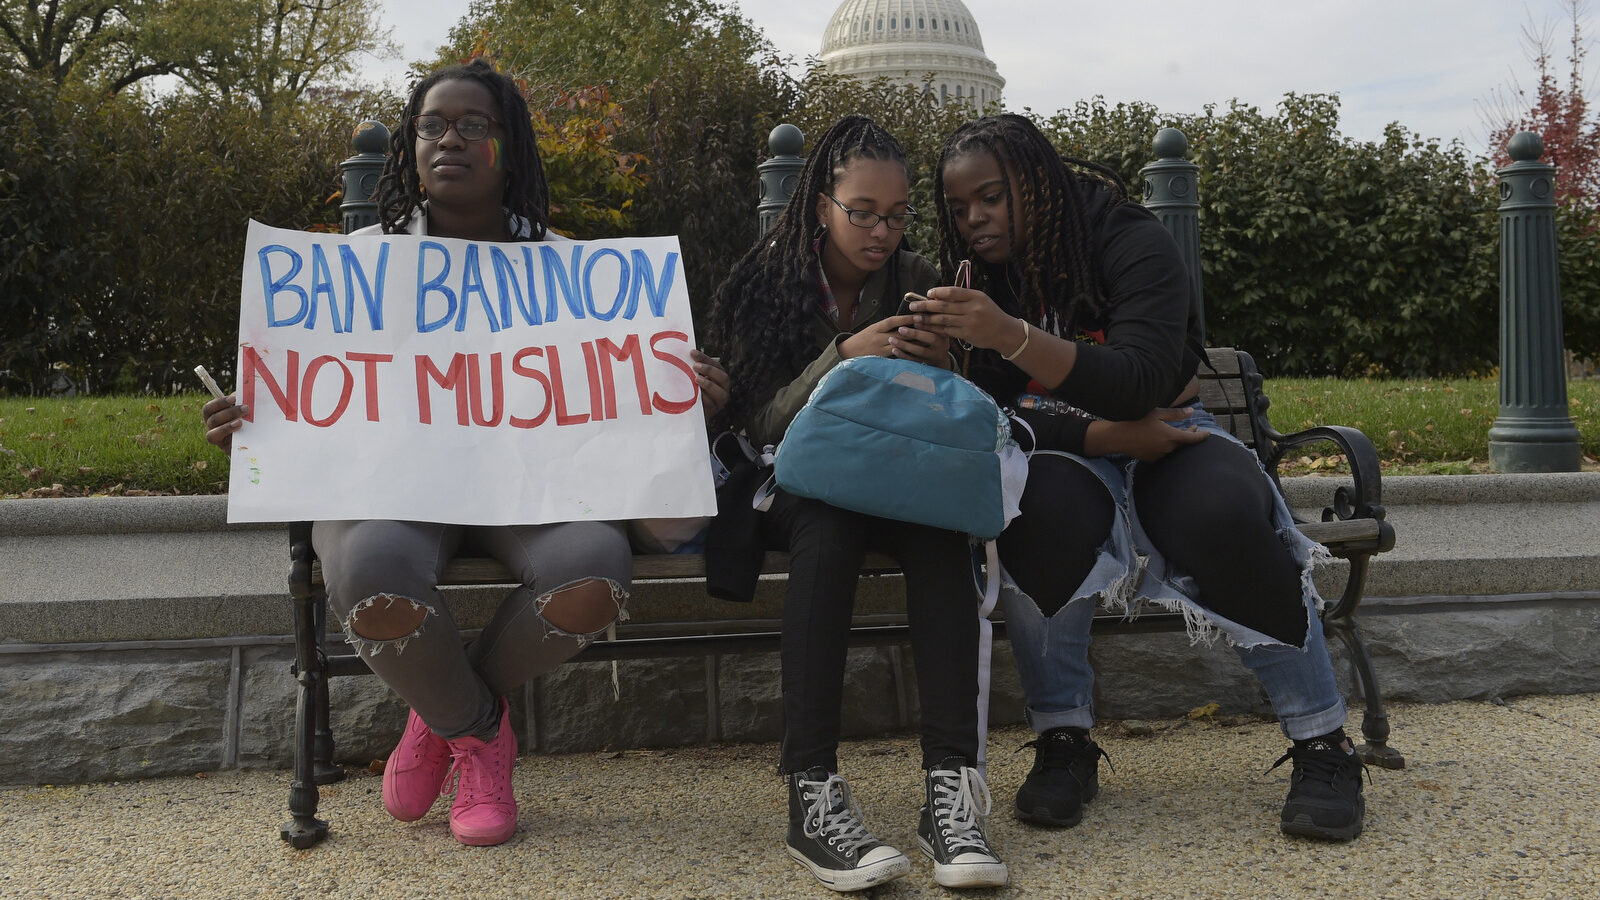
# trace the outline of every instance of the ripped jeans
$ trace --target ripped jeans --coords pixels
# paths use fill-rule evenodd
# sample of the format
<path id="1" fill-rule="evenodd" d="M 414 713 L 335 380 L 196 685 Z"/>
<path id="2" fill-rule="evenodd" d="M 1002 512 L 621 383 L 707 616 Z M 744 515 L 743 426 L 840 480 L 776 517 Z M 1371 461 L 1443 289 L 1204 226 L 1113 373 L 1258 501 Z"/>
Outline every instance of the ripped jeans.
<path id="1" fill-rule="evenodd" d="M 315 522 L 312 541 L 322 565 L 330 608 L 367 665 L 416 712 L 432 731 L 446 738 L 493 735 L 499 720 L 497 698 L 570 659 L 615 621 L 625 618 L 631 575 L 631 552 L 621 525 L 605 521 L 511 526 L 467 526 L 388 520 Z M 521 581 L 500 605 L 491 622 L 470 645 L 465 645 L 437 585 L 447 561 L 464 549 L 496 558 Z M 567 591 L 584 591 L 585 608 L 565 610 L 569 623 L 582 621 L 582 630 L 567 631 L 546 618 Z"/>
<path id="2" fill-rule="evenodd" d="M 1209 437 L 1149 465 L 1121 457 L 1089 458 L 1050 450 L 1034 454 L 1021 514 L 998 540 L 1004 571 L 1000 600 L 1027 702 L 1027 719 L 1036 732 L 1063 726 L 1087 728 L 1093 724 L 1090 628 L 1097 602 L 1127 612 L 1141 599 L 1184 615 L 1193 641 L 1211 641 L 1221 634 L 1267 691 L 1284 733 L 1292 739 L 1313 738 L 1343 726 L 1346 715 L 1317 613 L 1322 605 L 1309 573 L 1327 551 L 1297 532 L 1286 505 L 1250 451 L 1217 426 L 1210 414 L 1197 406 L 1192 417 L 1174 426 L 1198 425 Z M 1173 561 L 1185 555 L 1212 565 L 1203 579 Z M 1139 490 L 1140 479 L 1172 488 Z"/>

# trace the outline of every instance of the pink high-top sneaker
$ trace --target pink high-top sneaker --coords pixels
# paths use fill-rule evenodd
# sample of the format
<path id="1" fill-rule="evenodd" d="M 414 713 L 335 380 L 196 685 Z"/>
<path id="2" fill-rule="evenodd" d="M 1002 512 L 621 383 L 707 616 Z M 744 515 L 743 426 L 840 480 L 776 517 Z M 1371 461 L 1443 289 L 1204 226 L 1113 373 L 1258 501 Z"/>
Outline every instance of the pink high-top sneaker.
<path id="1" fill-rule="evenodd" d="M 511 774 L 517 755 L 516 740 L 509 719 L 509 704 L 502 698 L 499 728 L 495 738 L 488 742 L 469 736 L 448 741 L 453 760 L 447 782 L 453 777 L 456 782 L 456 791 L 449 815 L 450 828 L 456 839 L 463 844 L 481 846 L 501 844 L 511 838 L 517 826 L 517 807 L 512 793 Z"/>
<path id="2" fill-rule="evenodd" d="M 382 797 L 385 808 L 395 819 L 405 822 L 415 821 L 426 815 L 440 794 L 451 760 L 451 750 L 447 741 L 437 735 L 412 711 L 401 739 L 385 764 L 382 783 Z"/>

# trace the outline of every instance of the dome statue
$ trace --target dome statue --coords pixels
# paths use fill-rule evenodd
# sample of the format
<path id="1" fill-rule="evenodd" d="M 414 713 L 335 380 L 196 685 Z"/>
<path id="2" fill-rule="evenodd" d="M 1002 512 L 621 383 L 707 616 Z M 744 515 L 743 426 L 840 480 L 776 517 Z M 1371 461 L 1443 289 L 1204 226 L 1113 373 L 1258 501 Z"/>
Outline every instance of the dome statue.
<path id="1" fill-rule="evenodd" d="M 980 107 L 999 101 L 1005 81 L 997 72 L 996 64 L 986 56 L 977 24 L 965 4 L 957 0 L 844 0 L 833 15 L 824 34 L 820 61 L 831 72 L 865 80 L 885 76 L 895 83 L 922 85 L 927 74 L 933 74 L 931 88 L 942 102 L 961 101 Z"/>

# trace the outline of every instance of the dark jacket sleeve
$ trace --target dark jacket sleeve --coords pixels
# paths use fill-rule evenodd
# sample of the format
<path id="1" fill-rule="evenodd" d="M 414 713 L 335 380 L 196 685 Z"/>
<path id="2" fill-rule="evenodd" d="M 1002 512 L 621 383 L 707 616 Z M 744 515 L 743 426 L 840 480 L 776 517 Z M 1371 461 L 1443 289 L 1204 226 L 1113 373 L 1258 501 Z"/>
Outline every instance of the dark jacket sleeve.
<path id="1" fill-rule="evenodd" d="M 1189 329 L 1190 291 L 1186 268 L 1176 243 L 1152 213 L 1134 204 L 1121 204 L 1107 212 L 1097 245 L 1098 272 L 1106 301 L 1104 345 L 1079 344 L 1075 366 L 1053 393 L 1075 406 L 1108 420 L 1135 420 L 1173 399 L 1185 360 L 1185 339 Z"/>

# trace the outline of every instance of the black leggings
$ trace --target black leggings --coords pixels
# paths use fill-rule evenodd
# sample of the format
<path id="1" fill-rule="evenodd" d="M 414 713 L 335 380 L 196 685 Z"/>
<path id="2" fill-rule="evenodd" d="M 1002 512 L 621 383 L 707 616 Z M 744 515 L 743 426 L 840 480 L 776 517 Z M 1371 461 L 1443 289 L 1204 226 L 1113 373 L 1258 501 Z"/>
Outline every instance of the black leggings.
<path id="1" fill-rule="evenodd" d="M 1198 604 L 1221 616 L 1288 644 L 1304 646 L 1307 624 L 1297 564 L 1272 525 L 1274 490 L 1247 450 L 1214 435 L 1199 444 L 1185 446 L 1157 462 L 1137 464 L 1132 497 L 1144 529 L 1156 549 L 1179 570 L 1192 575 L 1199 589 Z M 1088 575 L 1110 530 L 1114 509 L 1105 487 L 1091 472 L 1071 459 L 1040 454 L 1032 459 L 1020 515 L 999 539 L 999 551 L 1007 571 L 1048 617 L 1060 610 Z"/>
<path id="2" fill-rule="evenodd" d="M 978 747 L 977 686 L 979 625 L 967 537 L 955 532 L 863 515 L 779 491 L 762 521 L 763 538 L 771 549 L 787 549 L 792 558 L 783 615 L 781 654 L 785 729 L 782 748 L 782 771 L 790 773 L 820 766 L 836 773 L 847 644 L 859 572 L 866 550 L 879 549 L 893 556 L 902 566 L 906 583 L 907 613 L 919 695 L 924 769 L 955 756 L 976 764 Z"/>

